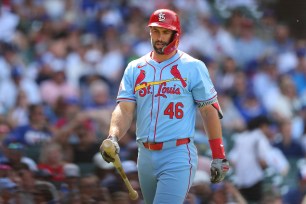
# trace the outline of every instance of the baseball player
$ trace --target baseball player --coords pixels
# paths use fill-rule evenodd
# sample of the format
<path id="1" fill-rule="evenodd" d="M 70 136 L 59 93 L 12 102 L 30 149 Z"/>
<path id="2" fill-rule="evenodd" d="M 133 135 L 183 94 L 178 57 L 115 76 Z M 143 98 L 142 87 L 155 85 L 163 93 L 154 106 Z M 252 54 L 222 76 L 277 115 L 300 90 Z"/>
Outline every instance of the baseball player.
<path id="1" fill-rule="evenodd" d="M 222 113 L 217 100 L 217 94 L 212 83 L 207 69 L 204 63 L 179 50 L 178 45 L 181 32 L 179 17 L 175 12 L 167 9 L 159 9 L 152 13 L 149 22 L 150 34 L 153 51 L 142 57 L 129 63 L 123 75 L 117 98 L 117 105 L 112 115 L 108 139 L 111 139 L 118 154 L 120 149 L 118 143 L 130 127 L 136 110 L 137 126 L 138 160 L 137 164 L 140 184 L 145 203 L 150 204 L 173 203 L 178 204 L 183 203 L 188 191 L 192 184 L 197 167 L 198 158 L 197 151 L 193 141 L 195 130 L 195 119 L 197 107 L 200 111 L 206 132 L 209 138 L 210 147 L 212 152 L 211 173 L 211 183 L 217 183 L 223 180 L 229 168 L 229 164 L 225 157 L 222 141 L 222 132 L 219 118 L 222 118 Z M 115 161 L 112 157 L 102 150 L 102 156 L 108 162 Z"/>

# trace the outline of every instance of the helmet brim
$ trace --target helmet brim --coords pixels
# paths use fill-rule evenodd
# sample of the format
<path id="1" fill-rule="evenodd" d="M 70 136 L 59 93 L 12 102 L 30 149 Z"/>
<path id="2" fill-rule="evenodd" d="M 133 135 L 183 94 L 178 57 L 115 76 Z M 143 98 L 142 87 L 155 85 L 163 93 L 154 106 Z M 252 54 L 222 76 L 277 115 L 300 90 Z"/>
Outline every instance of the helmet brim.
<path id="1" fill-rule="evenodd" d="M 148 24 L 148 27 L 160 27 L 175 31 L 179 32 L 178 31 L 177 28 L 174 26 L 160 22 L 155 22 Z"/>

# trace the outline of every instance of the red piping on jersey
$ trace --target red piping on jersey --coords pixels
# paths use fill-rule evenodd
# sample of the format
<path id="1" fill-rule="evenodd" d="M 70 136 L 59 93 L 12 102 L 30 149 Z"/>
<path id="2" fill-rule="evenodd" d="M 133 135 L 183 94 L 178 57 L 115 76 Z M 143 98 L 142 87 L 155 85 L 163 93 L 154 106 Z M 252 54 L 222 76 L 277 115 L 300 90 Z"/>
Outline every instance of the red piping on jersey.
<path id="1" fill-rule="evenodd" d="M 206 100 L 196 100 L 194 101 L 198 102 L 208 101 L 216 97 L 217 95 L 218 94 L 215 95 L 212 97 Z"/>
<path id="2" fill-rule="evenodd" d="M 150 116 L 152 122 L 152 115 L 154 103 L 153 100 L 154 102 L 154 95 L 153 93 L 152 95 L 152 101 L 151 105 L 152 103 L 151 107 Z M 156 68 L 151 64 L 146 61 L 147 64 L 151 66 L 154 70 L 154 77 L 153 81 L 155 81 Z M 154 94 L 154 85 L 153 87 L 153 92 Z M 149 133 L 148 136 L 149 138 Z M 155 139 L 154 140 L 155 142 Z"/>
<path id="3" fill-rule="evenodd" d="M 116 99 L 117 101 L 121 100 L 125 100 L 136 101 L 136 99 L 128 98 L 118 98 Z"/>
<path id="4" fill-rule="evenodd" d="M 188 189 L 186 193 L 185 198 L 185 200 L 188 194 L 188 192 L 191 186 L 190 183 L 191 185 L 191 181 L 192 167 L 191 161 L 190 150 L 187 142 L 186 146 L 188 151 L 189 160 L 190 168 L 189 178 L 188 185 Z"/>
<path id="5" fill-rule="evenodd" d="M 155 143 L 156 135 L 156 130 L 157 126 L 158 116 L 160 105 L 160 96 L 158 99 L 158 106 L 156 120 L 154 130 L 154 140 L 153 140 Z M 177 59 L 171 62 L 165 66 L 161 69 L 160 76 L 159 80 L 161 80 L 162 76 L 162 72 L 165 68 L 174 63 L 181 58 L 184 53 L 182 53 Z M 150 64 L 153 68 L 154 66 Z M 149 64 L 147 61 L 146 62 Z M 154 94 L 154 89 L 153 92 Z M 154 79 L 155 81 L 155 78 Z M 153 103 L 152 104 L 153 106 Z M 153 110 L 153 107 L 152 108 Z"/>

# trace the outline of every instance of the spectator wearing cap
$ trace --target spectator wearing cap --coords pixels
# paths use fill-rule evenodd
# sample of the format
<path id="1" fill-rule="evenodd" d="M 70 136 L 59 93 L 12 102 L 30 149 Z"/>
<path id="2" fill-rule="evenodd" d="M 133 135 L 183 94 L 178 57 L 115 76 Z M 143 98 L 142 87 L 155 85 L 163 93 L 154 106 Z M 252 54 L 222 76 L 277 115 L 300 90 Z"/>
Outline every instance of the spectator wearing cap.
<path id="1" fill-rule="evenodd" d="M 80 199 L 79 192 L 79 183 L 81 175 L 79 166 L 73 163 L 66 163 L 64 166 L 64 177 L 65 175 L 64 181 L 60 183 L 59 191 L 61 199 L 60 199 L 63 204 L 68 203 L 66 204 L 73 203 Z"/>
<path id="2" fill-rule="evenodd" d="M 17 187 L 18 187 L 16 183 L 14 183 L 11 179 L 7 178 L 0 178 L 0 203 L 6 204 L 13 203 L 21 203 L 21 200 L 17 191 Z"/>
<path id="3" fill-rule="evenodd" d="M 41 146 L 45 143 L 51 141 L 51 140 L 53 136 L 51 127 L 46 118 L 43 105 L 39 104 L 34 104 L 36 105 L 30 105 L 28 111 L 29 109 L 29 124 L 20 126 L 13 128 L 8 137 L 7 136 L 8 141 L 15 141 L 20 143 L 26 146 L 26 147 L 30 147 L 32 148 L 27 148 L 27 155 L 37 162 L 38 160 L 38 156 L 37 151 L 40 151 Z"/>
<path id="4" fill-rule="evenodd" d="M 2 161 L 4 165 L 5 164 L 6 164 L 13 168 L 12 169 L 16 170 L 20 168 L 20 166 L 24 165 L 25 164 L 34 172 L 38 170 L 36 162 L 32 159 L 27 156 L 25 152 L 25 147 L 23 144 L 16 142 L 9 142 L 5 144 L 5 148 L 4 151 L 5 159 Z"/>
<path id="5" fill-rule="evenodd" d="M 9 110 L 15 106 L 19 90 L 20 90 L 24 91 L 27 97 L 27 100 L 32 104 L 36 104 L 41 102 L 41 96 L 40 94 L 38 85 L 32 80 L 24 75 L 24 70 L 20 67 L 12 67 L 11 70 L 10 78 L 1 82 L 0 80 L 0 102 L 2 102 L 5 106 Z"/>
<path id="6" fill-rule="evenodd" d="M 190 189 L 189 195 L 190 194 L 194 196 L 192 197 L 191 195 L 190 198 L 194 199 L 195 204 L 196 203 L 209 202 L 209 201 L 211 198 L 212 192 L 210 186 L 210 181 L 209 174 L 206 172 L 202 170 L 197 170 L 195 174 L 194 180 Z"/>
<path id="7" fill-rule="evenodd" d="M 76 164 L 72 163 L 66 163 L 64 166 L 64 172 L 65 178 L 79 178 L 81 176 L 80 173 L 80 169 Z"/>
<path id="8" fill-rule="evenodd" d="M 98 178 L 100 180 L 100 184 L 103 186 L 104 186 L 108 183 L 113 182 L 115 182 L 116 178 L 115 176 L 116 172 L 116 170 L 113 164 L 111 163 L 107 163 L 102 157 L 100 152 L 97 152 L 92 159 L 94 164 L 94 173 Z"/>

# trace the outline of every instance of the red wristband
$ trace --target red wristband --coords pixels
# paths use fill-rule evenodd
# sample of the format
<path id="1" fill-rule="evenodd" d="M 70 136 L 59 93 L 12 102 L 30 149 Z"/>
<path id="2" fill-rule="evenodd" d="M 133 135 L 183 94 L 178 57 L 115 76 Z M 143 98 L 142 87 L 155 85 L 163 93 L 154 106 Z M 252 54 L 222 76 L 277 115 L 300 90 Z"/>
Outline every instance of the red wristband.
<path id="1" fill-rule="evenodd" d="M 222 138 L 218 138 L 214 139 L 210 139 L 209 142 L 212 153 L 212 158 L 215 159 L 223 159 L 225 158 L 225 154 L 224 147 L 222 143 Z"/>

